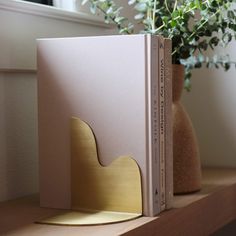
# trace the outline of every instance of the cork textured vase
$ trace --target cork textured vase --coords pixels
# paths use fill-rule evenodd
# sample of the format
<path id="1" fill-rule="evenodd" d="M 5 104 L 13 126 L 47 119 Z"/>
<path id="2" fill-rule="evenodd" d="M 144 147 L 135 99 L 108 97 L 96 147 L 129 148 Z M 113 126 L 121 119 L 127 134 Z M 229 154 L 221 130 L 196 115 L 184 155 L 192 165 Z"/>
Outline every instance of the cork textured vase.
<path id="1" fill-rule="evenodd" d="M 201 186 L 201 169 L 199 151 L 197 140 L 193 126 L 191 121 L 188 115 L 180 101 L 184 83 L 184 67 L 181 65 L 173 65 L 173 102 L 172 106 L 173 122 L 173 159 L 174 171 L 174 194 L 189 193 L 194 192 L 200 190 Z"/>

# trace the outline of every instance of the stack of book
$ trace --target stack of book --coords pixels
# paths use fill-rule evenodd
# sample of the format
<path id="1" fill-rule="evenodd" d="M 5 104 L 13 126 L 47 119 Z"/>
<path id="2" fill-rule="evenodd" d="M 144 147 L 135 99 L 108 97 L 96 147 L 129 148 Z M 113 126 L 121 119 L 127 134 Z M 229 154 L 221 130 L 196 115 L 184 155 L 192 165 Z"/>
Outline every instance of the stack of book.
<path id="1" fill-rule="evenodd" d="M 172 204 L 173 186 L 172 133 L 171 107 L 172 101 L 172 92 L 171 41 L 160 36 L 142 35 L 129 35 L 125 36 L 108 36 L 50 39 L 42 39 L 38 41 L 38 91 L 39 113 L 39 154 L 40 176 L 40 204 L 44 207 L 71 209 L 70 128 L 69 121 L 71 117 L 78 117 L 87 123 L 92 129 L 96 138 L 100 163 L 105 166 L 110 164 L 116 157 L 128 155 L 135 159 L 141 169 L 143 209 L 143 214 L 147 216 L 154 216 L 166 209 L 171 208 Z"/>

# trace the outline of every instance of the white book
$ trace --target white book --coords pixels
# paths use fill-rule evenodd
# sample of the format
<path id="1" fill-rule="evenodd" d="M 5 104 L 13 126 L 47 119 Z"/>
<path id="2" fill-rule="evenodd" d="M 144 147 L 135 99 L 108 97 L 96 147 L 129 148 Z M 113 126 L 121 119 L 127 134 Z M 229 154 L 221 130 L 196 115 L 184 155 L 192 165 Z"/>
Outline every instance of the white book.
<path id="1" fill-rule="evenodd" d="M 171 54 L 172 50 L 172 44 L 170 39 L 165 39 L 164 42 L 164 66 L 165 88 L 165 143 L 165 174 L 166 172 L 165 179 L 165 183 L 166 189 L 165 193 L 166 197 L 166 203 L 164 208 L 169 209 L 173 207 L 173 147 L 173 138 L 172 117 L 172 58 Z"/>
<path id="2" fill-rule="evenodd" d="M 159 72 L 158 68 L 159 62 L 159 37 L 148 35 L 128 35 L 124 36 L 108 36 L 50 39 L 43 39 L 38 41 L 38 88 L 39 110 L 39 154 L 40 176 L 40 204 L 44 207 L 48 207 L 70 209 L 71 204 L 70 173 L 70 139 L 69 120 L 73 115 L 87 122 L 95 134 L 100 162 L 106 166 L 119 156 L 128 155 L 136 160 L 141 170 L 143 207 L 143 214 L 147 216 L 157 215 L 161 211 L 160 152 L 159 142 L 154 141 L 159 138 L 160 123 L 154 124 L 155 116 L 159 117 L 159 109 L 155 106 L 154 101 L 159 102 Z M 166 91 L 165 97 L 169 95 L 171 91 Z M 158 114 L 154 114 L 153 109 L 157 109 Z M 172 143 L 165 140 L 165 144 Z"/>
<path id="3" fill-rule="evenodd" d="M 166 117 L 165 118 L 166 105 L 165 103 L 167 99 L 166 100 L 165 87 L 165 76 L 164 71 L 165 67 L 164 60 L 164 38 L 160 36 L 159 41 L 159 75 L 158 92 L 159 96 L 157 108 L 158 108 L 158 122 L 160 127 L 159 130 L 158 140 L 159 144 L 160 168 L 160 192 L 161 206 L 161 210 L 165 210 L 166 206 L 166 190 L 165 177 L 166 173 L 165 162 L 165 152 L 166 140 L 165 142 L 166 127 L 165 123 Z"/>

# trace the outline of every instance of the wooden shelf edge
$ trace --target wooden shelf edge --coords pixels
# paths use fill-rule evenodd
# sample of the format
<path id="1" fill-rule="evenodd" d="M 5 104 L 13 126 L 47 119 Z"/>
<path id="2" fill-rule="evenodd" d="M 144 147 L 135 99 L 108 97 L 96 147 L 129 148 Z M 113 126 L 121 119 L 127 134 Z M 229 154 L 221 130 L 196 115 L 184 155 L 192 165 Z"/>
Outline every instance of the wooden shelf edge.
<path id="1" fill-rule="evenodd" d="M 163 213 L 157 217 L 142 217 L 132 221 L 109 225 L 84 227 L 73 227 L 59 226 L 37 225 L 32 223 L 42 218 L 57 214 L 61 212 L 60 210 L 39 208 L 38 197 L 34 196 L 24 198 L 4 203 L 0 203 L 0 235 L 6 232 L 8 236 L 13 235 L 21 236 L 26 235 L 42 235 L 46 236 L 55 235 L 61 236 L 66 234 L 70 236 L 77 235 L 93 235 L 95 231 L 97 235 L 124 235 L 129 236 L 138 235 L 157 235 L 161 236 L 176 235 L 189 235 L 194 236 L 205 235 L 209 235 L 236 218 L 236 169 L 216 169 L 207 169 L 203 171 L 203 187 L 201 191 L 197 193 L 174 198 L 175 203 L 178 208 L 172 209 Z"/>
<path id="2" fill-rule="evenodd" d="M 156 219 L 153 221 L 131 230 L 123 234 L 126 236 L 135 235 L 139 236 L 147 234 L 147 236 L 149 231 L 153 235 L 161 235 L 165 236 L 170 235 L 189 235 L 194 236 L 205 235 L 209 235 L 213 233 L 236 218 L 236 206 L 235 202 L 236 198 L 236 184 L 234 184 L 218 191 L 189 205 L 182 208 L 173 209 L 168 212 L 161 214 L 160 218 Z"/>

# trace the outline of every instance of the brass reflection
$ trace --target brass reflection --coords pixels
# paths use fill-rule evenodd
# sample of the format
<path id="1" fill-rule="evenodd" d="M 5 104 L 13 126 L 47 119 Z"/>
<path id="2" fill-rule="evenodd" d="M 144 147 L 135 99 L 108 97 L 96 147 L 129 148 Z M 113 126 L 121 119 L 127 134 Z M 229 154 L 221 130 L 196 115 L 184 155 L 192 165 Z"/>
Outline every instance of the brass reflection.
<path id="1" fill-rule="evenodd" d="M 136 218 L 142 214 L 142 205 L 141 182 L 140 170 L 136 162 L 130 156 L 122 156 L 116 159 L 108 166 L 103 166 L 99 163 L 95 138 L 91 129 L 87 124 L 78 118 L 72 117 L 71 120 L 71 207 L 74 212 L 69 212 L 38 222 L 41 223 L 63 225 L 87 225 L 102 224 L 125 221 Z"/>

